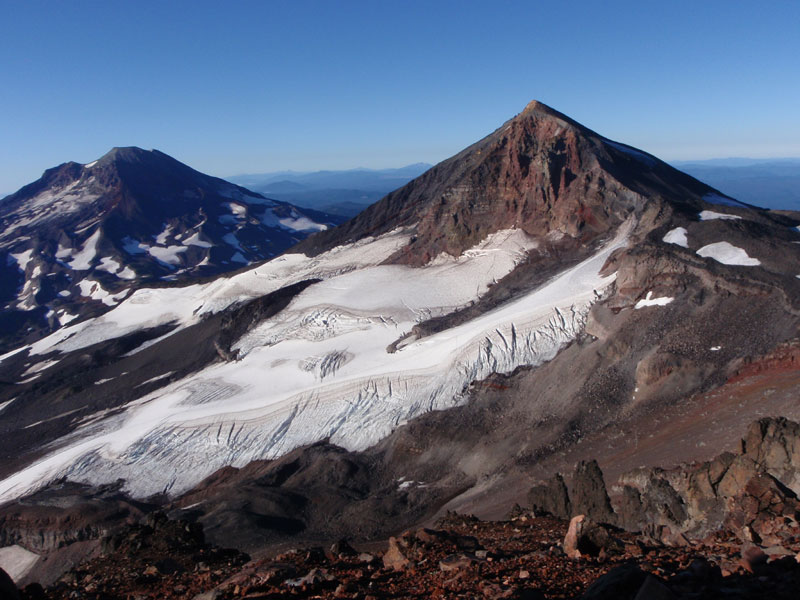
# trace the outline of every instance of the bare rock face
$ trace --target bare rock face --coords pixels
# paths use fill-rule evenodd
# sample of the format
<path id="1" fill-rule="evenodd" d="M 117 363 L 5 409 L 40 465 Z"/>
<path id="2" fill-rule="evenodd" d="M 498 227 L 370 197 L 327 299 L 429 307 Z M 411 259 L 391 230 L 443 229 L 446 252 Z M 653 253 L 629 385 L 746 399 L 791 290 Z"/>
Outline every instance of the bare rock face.
<path id="1" fill-rule="evenodd" d="M 800 424 L 789 421 L 783 417 L 775 419 L 762 419 L 751 425 L 743 441 L 743 454 L 791 489 L 796 494 L 800 494 Z"/>
<path id="2" fill-rule="evenodd" d="M 794 521 L 795 525 L 800 514 L 800 503 L 794 493 L 775 478 L 766 473 L 759 473 L 751 478 L 740 492 L 731 499 L 726 525 L 737 531 L 741 531 L 747 528 L 756 534 L 761 541 L 772 544 L 781 544 L 780 533 L 787 531 L 787 523 Z"/>
<path id="3" fill-rule="evenodd" d="M 572 484 L 572 493 L 573 511 L 582 514 L 598 522 L 615 523 L 616 517 L 610 502 L 602 472 L 596 460 L 580 461 L 576 466 Z"/>
<path id="4" fill-rule="evenodd" d="M 659 523 L 681 527 L 684 524 L 688 516 L 684 500 L 664 478 L 655 478 L 650 480 L 644 499 L 644 511 L 651 519 L 657 515 Z"/>
<path id="5" fill-rule="evenodd" d="M 417 234 L 411 243 L 394 257 L 392 261 L 421 265 L 443 252 L 457 256 L 494 231 L 514 227 L 536 236 L 552 235 L 583 244 L 589 243 L 616 227 L 634 212 L 641 214 L 652 207 L 657 216 L 661 199 L 668 199 L 677 206 L 690 207 L 712 189 L 649 155 L 612 142 L 547 106 L 535 101 L 494 132 L 386 197 L 334 231 L 323 232 L 297 246 L 302 252 L 313 254 L 368 235 L 376 235 L 401 226 L 415 226 Z"/>
<path id="6" fill-rule="evenodd" d="M 572 508 L 567 487 L 561 474 L 557 473 L 543 484 L 532 487 L 528 494 L 528 498 L 529 504 L 535 513 L 543 513 L 550 514 L 562 519 L 569 519 L 572 515 Z"/>
<path id="7" fill-rule="evenodd" d="M 113 486 L 103 486 L 96 488 L 75 484 L 65 484 L 36 493 L 22 501 L 5 505 L 0 510 L 0 546 L 19 545 L 33 552 L 44 554 L 75 542 L 100 539 L 127 522 L 133 522 L 143 517 L 148 505 L 130 501 Z"/>
<path id="8" fill-rule="evenodd" d="M 642 529 L 648 526 L 663 529 L 668 528 L 672 534 L 704 535 L 721 527 L 734 533 L 741 539 L 779 546 L 785 537 L 800 529 L 800 500 L 788 483 L 796 480 L 800 441 L 800 425 L 782 418 L 765 418 L 752 424 L 741 444 L 741 454 L 724 453 L 710 461 L 678 467 L 670 471 L 651 469 L 643 473 L 623 475 L 624 486 L 618 506 L 619 524 L 630 530 Z"/>

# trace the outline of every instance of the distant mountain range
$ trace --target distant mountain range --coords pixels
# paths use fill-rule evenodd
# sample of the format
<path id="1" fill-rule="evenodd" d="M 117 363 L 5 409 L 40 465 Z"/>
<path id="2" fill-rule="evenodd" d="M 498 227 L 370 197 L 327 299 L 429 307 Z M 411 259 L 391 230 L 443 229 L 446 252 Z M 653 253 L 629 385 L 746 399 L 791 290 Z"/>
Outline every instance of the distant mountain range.
<path id="1" fill-rule="evenodd" d="M 770 159 L 729 158 L 700 161 L 679 161 L 671 164 L 704 182 L 742 201 L 771 209 L 800 210 L 800 158 Z"/>
<path id="2" fill-rule="evenodd" d="M 425 163 L 416 163 L 400 168 L 374 169 L 358 169 L 335 171 L 328 170 L 309 172 L 286 171 L 257 174 L 247 174 L 229 177 L 229 180 L 274 198 L 303 207 L 319 210 L 327 213 L 352 217 L 390 192 L 402 186 L 429 169 L 432 165 Z"/>

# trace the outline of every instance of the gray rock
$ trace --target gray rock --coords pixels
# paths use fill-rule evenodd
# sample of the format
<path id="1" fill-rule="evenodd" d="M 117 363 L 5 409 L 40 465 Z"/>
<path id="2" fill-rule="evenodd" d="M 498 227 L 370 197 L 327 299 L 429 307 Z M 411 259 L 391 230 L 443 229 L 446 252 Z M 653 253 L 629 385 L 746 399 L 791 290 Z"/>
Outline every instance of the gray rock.
<path id="1" fill-rule="evenodd" d="M 572 507 L 566 484 L 561 474 L 557 473 L 543 484 L 537 485 L 532 487 L 528 494 L 528 502 L 534 512 L 538 514 L 546 513 L 562 519 L 569 519 L 572 515 Z"/>
<path id="2" fill-rule="evenodd" d="M 611 506 L 604 479 L 603 474 L 596 460 L 581 461 L 577 464 L 573 478 L 571 495 L 572 503 L 572 513 L 577 514 L 582 514 L 597 522 L 612 523 L 616 522 L 616 516 Z"/>

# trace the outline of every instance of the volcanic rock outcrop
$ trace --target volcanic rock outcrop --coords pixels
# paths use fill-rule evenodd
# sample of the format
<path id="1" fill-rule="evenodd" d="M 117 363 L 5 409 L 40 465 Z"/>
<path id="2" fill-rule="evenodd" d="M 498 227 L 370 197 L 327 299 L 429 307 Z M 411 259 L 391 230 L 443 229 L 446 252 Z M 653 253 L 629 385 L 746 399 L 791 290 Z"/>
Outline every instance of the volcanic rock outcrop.
<path id="1" fill-rule="evenodd" d="M 577 463 L 572 479 L 571 494 L 558 473 L 545 484 L 534 486 L 529 493 L 533 510 L 542 513 L 564 512 L 564 506 L 572 506 L 572 515 L 584 514 L 599 522 L 617 524 L 629 530 L 657 532 L 662 541 L 675 541 L 673 533 L 682 533 L 699 538 L 719 530 L 730 531 L 743 540 L 779 546 L 789 537 L 800 533 L 800 507 L 796 475 L 800 460 L 797 448 L 800 441 L 800 425 L 784 418 L 763 418 L 749 426 L 738 453 L 723 453 L 712 460 L 665 469 L 654 467 L 624 473 L 612 488 L 616 490 L 616 511 L 604 503 L 608 500 L 604 478 L 595 461 Z M 557 503 L 547 503 L 544 499 L 545 490 L 555 488 L 561 497 Z"/>

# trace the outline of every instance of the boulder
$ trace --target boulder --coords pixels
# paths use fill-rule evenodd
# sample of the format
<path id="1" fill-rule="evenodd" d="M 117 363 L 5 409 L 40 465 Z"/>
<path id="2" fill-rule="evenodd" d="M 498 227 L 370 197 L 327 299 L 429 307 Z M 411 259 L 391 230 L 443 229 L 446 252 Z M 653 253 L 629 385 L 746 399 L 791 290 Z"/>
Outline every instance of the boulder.
<path id="1" fill-rule="evenodd" d="M 609 548 L 612 542 L 609 532 L 601 525 L 594 522 L 584 515 L 579 515 L 572 518 L 563 543 L 564 552 L 569 557 L 575 559 L 585 556 L 598 556 L 602 550 Z"/>
<path id="2" fill-rule="evenodd" d="M 439 562 L 440 571 L 445 572 L 456 571 L 469 568 L 470 567 L 477 562 L 486 562 L 483 560 L 479 559 L 473 555 L 462 553 L 448 555 Z"/>
<path id="3" fill-rule="evenodd" d="M 383 563 L 386 568 L 396 570 L 405 570 L 411 563 L 400 546 L 397 539 L 394 537 L 389 538 L 389 547 L 383 557 Z"/>
<path id="4" fill-rule="evenodd" d="M 731 500 L 726 525 L 735 531 L 749 533 L 740 537 L 753 537 L 752 533 L 756 534 L 757 538 L 772 544 L 781 542 L 781 535 L 787 532 L 786 521 L 793 521 L 800 510 L 800 503 L 793 492 L 769 474 L 761 473 L 749 479 L 742 490 Z"/>
<path id="5" fill-rule="evenodd" d="M 20 596 L 17 587 L 11 577 L 0 567 L 0 598 L 3 600 L 19 600 Z"/>
<path id="6" fill-rule="evenodd" d="M 637 596 L 645 581 L 650 576 L 635 565 L 627 564 L 614 568 L 593 582 L 582 596 L 582 600 L 631 600 Z"/>
<path id="7" fill-rule="evenodd" d="M 332 544 L 330 548 L 330 553 L 335 557 L 350 557 L 357 556 L 358 552 L 354 549 L 346 539 L 341 539 Z"/>

